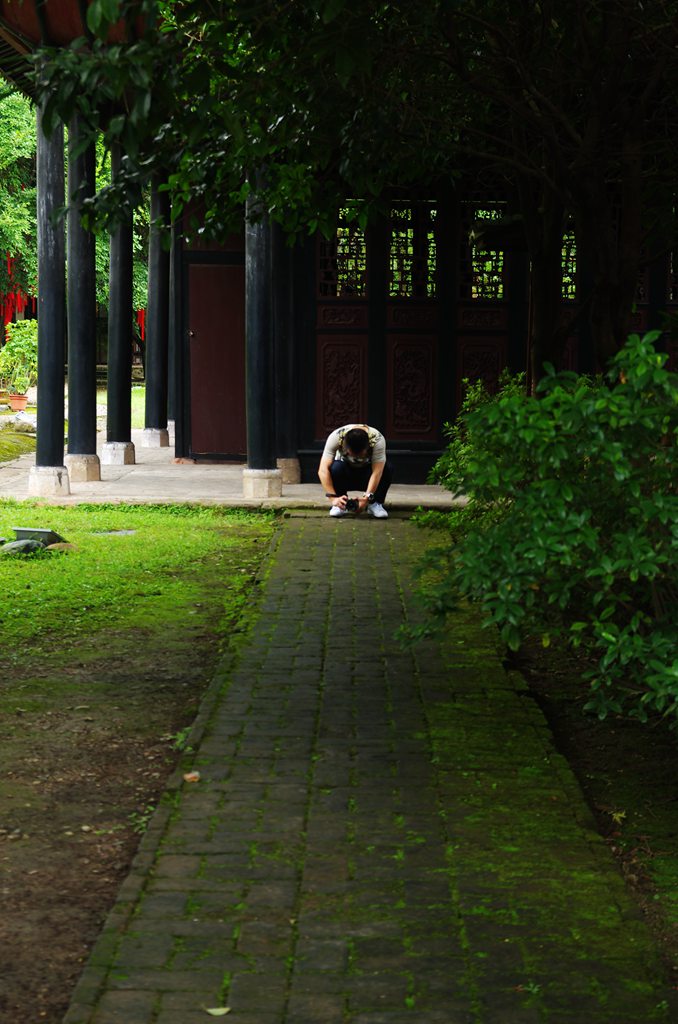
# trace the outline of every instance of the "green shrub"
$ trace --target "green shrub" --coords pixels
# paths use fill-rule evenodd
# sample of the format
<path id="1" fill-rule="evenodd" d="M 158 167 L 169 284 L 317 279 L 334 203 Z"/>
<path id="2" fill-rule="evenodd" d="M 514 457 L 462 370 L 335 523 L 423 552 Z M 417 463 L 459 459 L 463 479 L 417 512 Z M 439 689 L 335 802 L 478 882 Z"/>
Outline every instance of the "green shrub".
<path id="1" fill-rule="evenodd" d="M 666 356 L 655 351 L 656 331 L 641 338 L 634 334 L 612 362 L 606 379 L 589 380 L 549 369 L 535 396 L 526 396 L 517 382 L 510 382 L 493 398 L 476 388 L 451 433 L 451 443 L 433 473 L 451 492 L 468 496 L 469 504 L 446 518 L 446 542 L 433 551 L 425 568 L 434 572 L 423 591 L 429 613 L 441 618 L 463 598 L 479 602 L 488 623 L 495 624 L 508 648 L 517 649 L 526 633 L 540 632 L 546 646 L 557 636 L 582 649 L 592 669 L 586 673 L 592 691 L 587 706 L 603 717 L 610 711 L 625 711 L 645 720 L 649 712 L 658 712 L 678 722 L 678 499 L 676 473 L 678 430 L 678 375 L 666 370 Z"/>
<path id="2" fill-rule="evenodd" d="M 0 350 L 0 379 L 6 382 L 6 386 L 16 393 L 25 394 L 28 388 L 37 384 L 38 329 L 36 320 L 23 320 L 6 324 L 6 342 Z"/>

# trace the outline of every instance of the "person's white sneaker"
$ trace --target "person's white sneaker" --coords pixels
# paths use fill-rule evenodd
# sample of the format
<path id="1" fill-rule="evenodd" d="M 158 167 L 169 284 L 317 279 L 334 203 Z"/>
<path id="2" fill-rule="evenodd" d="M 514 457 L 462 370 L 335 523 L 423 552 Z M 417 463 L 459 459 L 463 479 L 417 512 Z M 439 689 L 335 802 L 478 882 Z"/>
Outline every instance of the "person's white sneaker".
<path id="1" fill-rule="evenodd" d="M 340 517 L 345 515 L 346 511 L 338 505 L 334 505 L 330 508 L 329 515 L 333 517 Z"/>
<path id="2" fill-rule="evenodd" d="M 376 518 L 388 518 L 388 513 L 385 509 L 381 503 L 374 502 L 368 505 L 368 513 Z"/>

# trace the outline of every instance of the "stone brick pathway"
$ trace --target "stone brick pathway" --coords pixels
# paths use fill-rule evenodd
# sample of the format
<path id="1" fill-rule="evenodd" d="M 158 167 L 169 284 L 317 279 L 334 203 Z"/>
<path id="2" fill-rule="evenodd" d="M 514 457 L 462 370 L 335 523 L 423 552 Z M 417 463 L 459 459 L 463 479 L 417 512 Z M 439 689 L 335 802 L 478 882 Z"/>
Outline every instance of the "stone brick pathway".
<path id="1" fill-rule="evenodd" d="M 504 672 L 491 636 L 470 613 L 458 616 L 444 645 L 428 643 L 406 652 L 393 639 L 394 630 L 414 614 L 410 573 L 427 537 L 407 520 L 331 520 L 325 515 L 298 515 L 287 519 L 262 575 L 259 614 L 237 653 L 221 666 L 194 728 L 195 757 L 173 780 L 75 993 L 64 1024 L 194 1024 L 213 1019 L 205 1010 L 228 1007 L 232 1024 L 641 1024 L 678 1020 L 655 947 L 594 824 L 568 765 L 555 750 L 547 725 L 516 674 Z M 199 782 L 183 782 L 188 766 L 200 772 Z"/>

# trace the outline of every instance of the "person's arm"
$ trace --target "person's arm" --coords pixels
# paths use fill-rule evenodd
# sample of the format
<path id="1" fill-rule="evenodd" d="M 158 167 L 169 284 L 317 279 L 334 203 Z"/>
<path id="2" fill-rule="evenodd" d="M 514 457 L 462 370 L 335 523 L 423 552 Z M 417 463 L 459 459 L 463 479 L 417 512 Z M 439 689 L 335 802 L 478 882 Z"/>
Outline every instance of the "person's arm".
<path id="1" fill-rule="evenodd" d="M 367 486 L 366 493 L 372 493 L 376 492 L 384 470 L 385 462 L 372 463 L 370 479 Z M 359 512 L 363 512 L 369 503 L 367 497 L 363 496 L 358 499 L 359 507 Z"/>
<path id="2" fill-rule="evenodd" d="M 318 476 L 321 484 L 326 494 L 334 494 L 334 486 L 331 475 L 330 468 L 334 459 L 334 455 L 327 455 L 323 454 L 318 469 Z M 344 508 L 347 500 L 347 496 L 343 495 L 329 499 L 331 504 Z"/>

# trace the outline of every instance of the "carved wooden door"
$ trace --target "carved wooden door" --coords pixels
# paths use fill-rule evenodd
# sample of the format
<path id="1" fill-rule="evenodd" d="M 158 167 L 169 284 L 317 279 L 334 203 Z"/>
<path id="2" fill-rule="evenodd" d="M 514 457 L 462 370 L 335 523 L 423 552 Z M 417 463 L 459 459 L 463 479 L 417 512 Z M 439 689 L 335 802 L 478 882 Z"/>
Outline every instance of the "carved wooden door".
<path id="1" fill-rule="evenodd" d="M 315 438 L 322 439 L 338 426 L 352 422 L 367 422 L 368 395 L 368 335 L 369 313 L 367 283 L 367 248 L 365 232 L 342 211 L 335 239 L 319 239 L 317 271 L 316 372 L 316 397 Z"/>
<path id="2" fill-rule="evenodd" d="M 456 406 L 458 410 L 462 397 L 462 383 L 465 378 L 471 381 L 482 380 L 492 390 L 496 385 L 502 370 L 507 364 L 509 317 L 507 268 L 504 250 L 472 245 L 470 237 L 474 222 L 499 219 L 503 213 L 503 203 L 463 203 L 459 231 L 459 263 L 458 274 L 459 286 L 456 305 L 457 356 L 456 365 Z"/>
<path id="3" fill-rule="evenodd" d="M 383 430 L 391 442 L 432 442 L 439 437 L 437 378 L 439 327 L 436 294 L 436 242 L 435 205 L 430 203 L 394 204 L 388 229 L 366 234 L 344 209 L 335 238 L 318 242 L 316 349 L 316 439 L 321 439 L 337 426 L 349 422 L 365 422 L 376 415 L 373 425 Z"/>
<path id="4" fill-rule="evenodd" d="M 439 320 L 437 255 L 438 251 L 437 208 L 433 202 L 405 202 L 392 205 L 387 239 L 388 259 L 386 282 L 386 329 L 385 344 L 386 366 L 385 423 L 388 439 L 406 448 L 410 442 L 436 441 L 440 434 L 437 367 L 439 362 L 440 326 Z"/>

